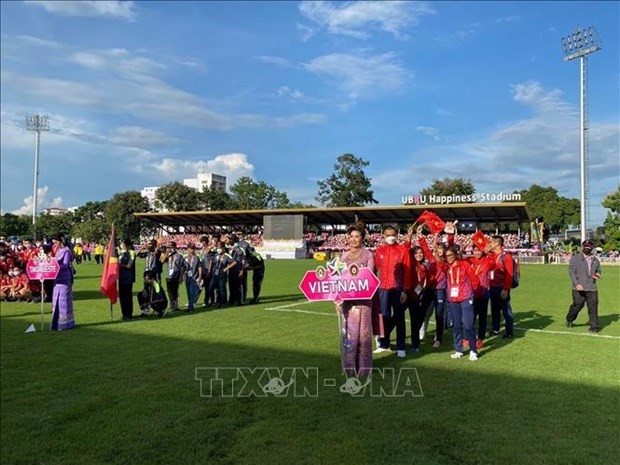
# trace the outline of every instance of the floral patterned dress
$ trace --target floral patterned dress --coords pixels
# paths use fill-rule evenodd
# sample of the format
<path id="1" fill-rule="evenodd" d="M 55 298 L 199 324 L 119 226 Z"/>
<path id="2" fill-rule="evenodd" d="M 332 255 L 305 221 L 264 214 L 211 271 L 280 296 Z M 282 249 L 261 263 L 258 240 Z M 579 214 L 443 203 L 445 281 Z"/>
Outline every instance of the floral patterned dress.
<path id="1" fill-rule="evenodd" d="M 367 300 L 342 301 L 340 316 L 342 366 L 345 374 L 352 376 L 368 376 L 372 368 L 372 300 Z M 367 267 L 374 271 L 374 257 L 372 251 L 361 249 L 352 249 L 343 253 L 341 259 L 348 267 L 354 264 L 360 267 Z"/>

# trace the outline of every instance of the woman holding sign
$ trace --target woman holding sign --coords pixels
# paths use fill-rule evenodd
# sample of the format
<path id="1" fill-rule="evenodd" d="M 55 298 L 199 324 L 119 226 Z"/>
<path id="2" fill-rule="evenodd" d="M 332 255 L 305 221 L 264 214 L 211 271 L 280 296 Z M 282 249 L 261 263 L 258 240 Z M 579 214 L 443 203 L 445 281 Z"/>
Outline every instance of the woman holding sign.
<path id="1" fill-rule="evenodd" d="M 336 304 L 336 309 L 340 316 L 342 352 L 342 364 L 344 372 L 348 375 L 357 376 L 368 376 L 372 368 L 372 300 L 348 300 Z M 347 235 L 349 250 L 343 253 L 341 261 L 345 263 L 350 271 L 353 264 L 359 268 L 364 267 L 374 270 L 374 258 L 373 253 L 363 247 L 366 232 L 364 223 L 354 223 L 347 228 Z"/>
<path id="2" fill-rule="evenodd" d="M 75 324 L 73 312 L 73 303 L 72 286 L 73 282 L 72 257 L 71 250 L 67 245 L 64 236 L 58 235 L 52 237 L 53 247 L 55 251 L 55 257 L 58 262 L 60 268 L 53 288 L 52 305 L 53 312 L 52 319 L 51 330 L 65 330 L 73 328 Z"/>

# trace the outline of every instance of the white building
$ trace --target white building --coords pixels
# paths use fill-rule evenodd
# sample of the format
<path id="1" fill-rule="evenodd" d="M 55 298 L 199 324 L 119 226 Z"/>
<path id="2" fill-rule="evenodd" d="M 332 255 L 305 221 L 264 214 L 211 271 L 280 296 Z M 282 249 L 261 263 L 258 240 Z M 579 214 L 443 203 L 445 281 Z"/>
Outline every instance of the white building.
<path id="1" fill-rule="evenodd" d="M 155 194 L 159 186 L 155 186 L 153 187 L 145 187 L 141 190 L 141 194 L 142 196 L 147 198 L 150 206 L 153 210 L 155 206 Z"/>
<path id="2" fill-rule="evenodd" d="M 198 173 L 197 178 L 191 178 L 183 180 L 183 184 L 189 187 L 196 189 L 201 192 L 205 191 L 204 190 L 212 187 L 218 190 L 225 192 L 226 190 L 226 176 L 216 174 L 212 173 Z"/>
<path id="3" fill-rule="evenodd" d="M 210 173 L 198 173 L 196 178 L 191 178 L 182 180 L 184 185 L 195 189 L 201 192 L 213 186 L 216 189 L 225 192 L 227 187 L 227 181 L 226 176 Z M 160 186 L 154 186 L 150 187 L 144 187 L 141 191 L 141 195 L 148 199 L 151 209 L 156 210 L 155 205 L 155 195 Z"/>

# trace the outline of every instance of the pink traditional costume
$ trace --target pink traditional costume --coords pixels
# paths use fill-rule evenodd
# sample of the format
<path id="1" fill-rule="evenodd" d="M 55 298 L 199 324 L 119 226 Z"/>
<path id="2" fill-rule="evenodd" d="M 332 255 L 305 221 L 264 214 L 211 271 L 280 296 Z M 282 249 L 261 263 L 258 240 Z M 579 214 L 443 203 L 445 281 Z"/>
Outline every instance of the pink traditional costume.
<path id="1" fill-rule="evenodd" d="M 342 302 L 340 322 L 342 338 L 342 366 L 345 374 L 353 376 L 369 376 L 372 366 L 373 304 L 372 300 L 349 300 Z M 341 260 L 349 267 L 354 264 L 360 267 L 367 267 L 374 271 L 374 254 L 368 250 L 362 249 L 352 249 L 343 253 Z"/>

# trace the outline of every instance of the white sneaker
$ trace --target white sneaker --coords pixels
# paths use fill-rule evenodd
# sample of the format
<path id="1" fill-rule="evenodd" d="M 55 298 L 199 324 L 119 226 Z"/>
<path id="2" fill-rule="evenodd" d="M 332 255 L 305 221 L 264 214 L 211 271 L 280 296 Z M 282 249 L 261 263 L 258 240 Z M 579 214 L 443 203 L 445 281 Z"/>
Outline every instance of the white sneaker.
<path id="1" fill-rule="evenodd" d="M 391 349 L 387 348 L 378 347 L 372 352 L 376 354 L 380 353 L 387 352 L 391 351 Z"/>
<path id="2" fill-rule="evenodd" d="M 461 352 L 456 352 L 451 355 L 452 360 L 453 359 L 460 359 L 463 355 L 463 353 Z"/>
<path id="3" fill-rule="evenodd" d="M 404 350 L 398 350 L 397 353 L 397 357 L 401 358 L 405 358 L 406 356 L 406 351 Z"/>
<path id="4" fill-rule="evenodd" d="M 470 352 L 469 356 L 469 360 L 472 361 L 477 361 L 478 359 L 478 354 L 475 352 Z"/>

